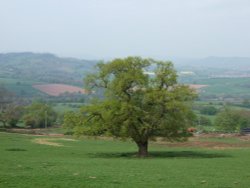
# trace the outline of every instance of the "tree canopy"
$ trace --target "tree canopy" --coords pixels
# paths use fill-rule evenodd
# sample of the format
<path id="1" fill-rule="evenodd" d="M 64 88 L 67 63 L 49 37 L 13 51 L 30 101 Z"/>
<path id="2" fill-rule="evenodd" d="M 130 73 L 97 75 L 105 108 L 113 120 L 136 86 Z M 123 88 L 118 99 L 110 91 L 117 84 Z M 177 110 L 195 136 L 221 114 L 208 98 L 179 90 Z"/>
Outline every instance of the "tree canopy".
<path id="1" fill-rule="evenodd" d="M 0 84 L 0 122 L 3 124 L 4 128 L 10 119 L 10 114 L 13 117 L 14 114 L 11 112 L 12 113 L 8 113 L 10 112 L 10 108 L 14 107 L 13 106 L 12 104 L 14 99 L 13 97 L 14 97 L 12 93 L 5 88 L 4 85 Z"/>
<path id="2" fill-rule="evenodd" d="M 130 138 L 138 145 L 138 156 L 147 156 L 148 152 L 148 140 L 157 136 L 164 137 L 170 140 L 182 140 L 188 136 L 187 127 L 192 125 L 193 114 L 191 108 L 191 102 L 196 96 L 195 92 L 188 87 L 177 83 L 177 74 L 171 62 L 157 61 L 150 59 L 143 59 L 139 57 L 128 57 L 124 59 L 116 59 L 110 62 L 98 64 L 96 73 L 88 75 L 85 80 L 86 85 L 89 89 L 102 88 L 105 92 L 105 98 L 94 100 L 89 104 L 82 107 L 80 112 L 76 113 L 70 113 L 65 116 L 64 125 L 72 128 L 76 134 L 95 135 L 110 135 L 121 138 Z"/>
<path id="3" fill-rule="evenodd" d="M 250 127 L 250 112 L 247 110 L 235 110 L 231 109 L 228 107 L 227 107 L 221 111 L 216 117 L 215 121 L 215 125 L 218 129 L 219 130 L 229 132 L 239 132 L 244 128 Z"/>
<path id="4" fill-rule="evenodd" d="M 30 105 L 26 107 L 26 111 L 23 117 L 24 124 L 27 126 L 29 126 L 32 128 L 45 128 L 51 126 L 52 126 L 53 123 L 55 123 L 57 116 L 56 112 L 54 111 L 52 107 L 46 104 L 38 102 L 35 102 Z"/>

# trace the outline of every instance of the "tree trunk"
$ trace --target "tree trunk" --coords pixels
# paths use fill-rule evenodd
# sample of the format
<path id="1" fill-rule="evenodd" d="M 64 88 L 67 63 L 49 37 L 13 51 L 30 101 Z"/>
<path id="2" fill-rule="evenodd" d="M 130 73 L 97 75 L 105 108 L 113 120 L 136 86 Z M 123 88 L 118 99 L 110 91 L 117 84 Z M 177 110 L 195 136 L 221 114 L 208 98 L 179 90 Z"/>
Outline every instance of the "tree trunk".
<path id="1" fill-rule="evenodd" d="M 148 155 L 148 141 L 144 142 L 137 142 L 138 150 L 138 156 L 141 157 L 147 157 Z"/>

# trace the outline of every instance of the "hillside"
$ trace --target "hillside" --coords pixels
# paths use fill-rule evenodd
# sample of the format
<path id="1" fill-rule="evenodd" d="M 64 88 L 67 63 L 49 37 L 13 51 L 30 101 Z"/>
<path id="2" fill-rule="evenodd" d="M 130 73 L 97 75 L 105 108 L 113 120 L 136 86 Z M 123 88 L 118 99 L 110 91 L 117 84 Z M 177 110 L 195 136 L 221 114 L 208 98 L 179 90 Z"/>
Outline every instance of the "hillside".
<path id="1" fill-rule="evenodd" d="M 7 78 L 25 80 L 30 80 L 38 82 L 51 83 L 61 83 L 77 85 L 82 86 L 82 80 L 86 72 L 90 72 L 93 67 L 98 61 L 82 60 L 71 58 L 64 58 L 58 57 L 52 54 L 46 53 L 41 53 L 43 54 L 37 53 L 26 52 L 22 53 L 12 53 L 0 54 L 0 78 Z"/>
<path id="2" fill-rule="evenodd" d="M 202 77 L 219 78 L 233 78 L 246 77 L 250 77 L 250 58 L 248 57 L 206 57 L 208 58 L 196 59 L 174 59 L 175 64 L 178 69 L 182 71 L 183 70 L 191 70 L 195 72 L 198 75 Z"/>
<path id="3" fill-rule="evenodd" d="M 14 53 L 0 54 L 0 84 L 2 83 L 11 91 L 19 96 L 25 97 L 44 96 L 44 93 L 32 87 L 34 84 L 64 84 L 76 86 L 82 88 L 84 75 L 92 71 L 98 61 L 83 60 L 74 58 L 64 58 L 48 53 L 38 53 L 24 52 L 22 53 Z M 208 87 L 202 89 L 200 93 L 201 100 L 229 100 L 231 101 L 236 99 L 239 101 L 243 99 L 249 99 L 250 62 L 250 58 L 236 57 L 207 57 L 209 58 L 197 59 L 172 59 L 180 77 L 179 78 L 180 82 L 188 84 L 196 84 L 207 85 Z"/>
<path id="4" fill-rule="evenodd" d="M 75 85 L 82 86 L 82 80 L 85 74 L 91 72 L 94 66 L 98 61 L 84 60 L 73 58 L 64 58 L 48 53 L 40 53 L 24 52 L 22 53 L 12 53 L 0 54 L 0 78 L 8 78 L 26 80 L 30 80 L 38 82 L 51 83 L 58 83 L 71 84 Z M 244 57 L 207 57 L 209 58 L 197 59 L 173 59 L 176 68 L 180 71 L 193 71 L 197 75 L 203 77 L 250 77 L 250 58 Z"/>

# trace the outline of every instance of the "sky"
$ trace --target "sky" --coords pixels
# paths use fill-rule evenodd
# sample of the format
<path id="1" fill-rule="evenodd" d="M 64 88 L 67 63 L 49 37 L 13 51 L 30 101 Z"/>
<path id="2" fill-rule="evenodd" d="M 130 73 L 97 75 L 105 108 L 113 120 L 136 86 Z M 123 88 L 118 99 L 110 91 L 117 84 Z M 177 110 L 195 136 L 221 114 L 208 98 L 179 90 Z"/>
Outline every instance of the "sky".
<path id="1" fill-rule="evenodd" d="M 0 53 L 17 52 L 29 51 L 42 53 L 47 52 L 63 56 L 90 59 L 101 59 L 119 57 L 123 57 L 133 55 L 156 58 L 167 58 L 171 57 L 180 58 L 199 58 L 211 56 L 236 57 L 250 57 L 250 0 L 0 0 Z"/>

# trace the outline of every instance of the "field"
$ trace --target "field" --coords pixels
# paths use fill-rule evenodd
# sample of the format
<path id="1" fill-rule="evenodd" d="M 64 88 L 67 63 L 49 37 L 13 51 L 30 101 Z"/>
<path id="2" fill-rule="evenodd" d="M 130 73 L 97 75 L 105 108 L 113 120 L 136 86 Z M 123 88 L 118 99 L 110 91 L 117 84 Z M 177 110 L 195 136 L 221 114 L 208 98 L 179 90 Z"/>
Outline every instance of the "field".
<path id="1" fill-rule="evenodd" d="M 189 86 L 190 88 L 198 90 L 203 88 L 208 87 L 208 85 L 204 85 L 194 84 L 189 84 Z"/>
<path id="2" fill-rule="evenodd" d="M 197 84 L 208 85 L 208 87 L 202 88 L 201 97 L 212 96 L 218 100 L 221 100 L 221 98 L 232 98 L 239 99 L 250 98 L 250 78 L 212 78 L 208 79 L 203 79 L 197 80 Z"/>
<path id="3" fill-rule="evenodd" d="M 59 96 L 59 95 L 67 92 L 68 93 L 80 93 L 84 94 L 87 92 L 84 89 L 74 86 L 62 84 L 41 84 L 37 85 L 33 85 L 32 87 L 51 96 Z"/>
<path id="4" fill-rule="evenodd" d="M 27 80 L 16 79 L 8 78 L 0 78 L 0 84 L 3 84 L 7 89 L 15 94 L 15 95 L 23 97 L 32 97 L 36 96 L 37 97 L 43 95 L 45 95 L 39 91 L 38 90 L 33 88 L 32 86 L 35 82 Z"/>
<path id="5" fill-rule="evenodd" d="M 0 133 L 0 187 L 54 187 L 143 187 L 152 187 L 195 188 L 209 187 L 213 188 L 217 187 L 224 188 L 248 188 L 250 183 L 250 142 L 249 137 L 239 138 L 235 137 L 225 138 L 215 138 L 211 137 L 194 139 L 188 142 L 179 144 L 151 143 L 150 146 L 151 156 L 146 159 L 139 159 L 135 157 L 136 147 L 134 143 L 127 141 L 126 142 L 109 140 L 91 139 L 84 138 L 77 140 L 67 137 L 52 137 L 25 135 L 10 133 Z M 212 145 L 205 145 L 209 143 Z"/>
<path id="6" fill-rule="evenodd" d="M 80 103 L 55 103 L 57 104 L 53 105 L 53 109 L 58 113 L 64 114 L 63 113 L 71 111 L 75 111 L 79 110 L 79 108 L 84 104 Z"/>

